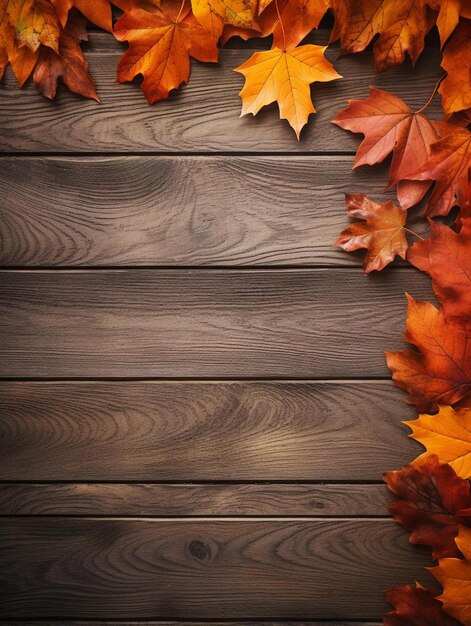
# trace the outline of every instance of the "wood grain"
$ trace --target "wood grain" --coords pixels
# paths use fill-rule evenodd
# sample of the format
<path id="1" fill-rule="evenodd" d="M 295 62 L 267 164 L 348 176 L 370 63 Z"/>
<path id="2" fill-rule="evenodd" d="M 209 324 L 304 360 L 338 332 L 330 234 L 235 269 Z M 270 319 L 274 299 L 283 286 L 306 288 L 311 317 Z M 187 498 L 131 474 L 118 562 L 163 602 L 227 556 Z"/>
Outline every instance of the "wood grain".
<path id="1" fill-rule="evenodd" d="M 426 550 L 415 550 L 408 544 L 407 533 L 391 520 L 282 521 L 232 520 L 99 520 L 64 518 L 5 518 L 0 521 L 0 549 L 2 593 L 0 601 L 0 616 L 4 617 L 162 619 L 226 619 L 359 619 L 376 618 L 386 607 L 383 590 L 418 579 L 428 584 L 430 577 L 422 568 L 432 563 Z"/>
<path id="2" fill-rule="evenodd" d="M 114 481 L 285 480 L 379 480 L 386 469 L 399 467 L 419 454 L 419 445 L 406 437 L 408 430 L 400 421 L 414 418 L 414 409 L 402 403 L 402 393 L 389 381 L 362 383 L 278 383 L 249 381 L 221 383 L 103 382 L 0 382 L 0 475 L 3 480 Z M 167 506 L 178 506 L 177 501 L 168 501 Z"/>
<path id="3" fill-rule="evenodd" d="M 350 255 L 331 246 L 348 221 L 343 209 L 345 192 L 365 191 L 377 200 L 393 197 L 393 192 L 383 195 L 387 167 L 352 169 L 352 157 L 294 157 L 281 160 L 277 157 L 234 157 L 215 156 L 207 157 L 0 158 L 0 195 L 5 201 L 0 217 L 0 264 L 7 266 L 214 265 L 269 265 L 300 264 L 359 265 L 362 255 Z"/>
<path id="4" fill-rule="evenodd" d="M 383 354 L 384 350 L 401 348 L 405 312 L 405 290 L 421 298 L 432 298 L 432 291 L 427 277 L 405 268 L 368 279 L 356 269 L 313 269 L 296 271 L 177 270 L 43 271 L 0 271 L 0 377 L 183 377 L 198 378 L 275 377 L 300 378 L 375 377 L 388 375 Z"/>
<path id="5" fill-rule="evenodd" d="M 379 622 L 375 623 L 371 622 L 361 622 L 357 621 L 353 622 L 337 621 L 304 621 L 302 622 L 289 620 L 285 622 L 251 621 L 232 621 L 228 622 L 216 621 L 206 622 L 199 620 L 197 626 L 382 626 Z M 72 620 L 48 620 L 48 626 L 136 626 L 136 622 L 101 620 L 93 620 L 93 622 L 82 620 L 78 621 Z M 183 621 L 145 621 L 139 620 L 139 626 L 196 626 L 194 621 L 187 622 Z M 32 620 L 21 620 L 21 626 L 38 626 L 38 621 Z M 2 626 L 18 626 L 18 621 L 8 621 L 2 620 Z"/>
<path id="6" fill-rule="evenodd" d="M 15 484 L 0 484 L 0 515 L 62 515 L 85 516 L 91 515 L 188 517 L 193 516 L 313 516 L 320 517 L 341 516 L 386 517 L 387 505 L 392 499 L 385 485 L 242 484 L 71 484 Z"/>
<path id="7" fill-rule="evenodd" d="M 126 47 L 114 41 L 111 35 L 92 33 L 92 51 L 88 55 L 92 75 L 96 82 L 101 100 L 99 104 L 62 91 L 54 103 L 42 98 L 31 83 L 23 90 L 19 89 L 13 76 L 8 71 L 0 97 L 0 151 L 7 152 L 102 152 L 131 151 L 173 152 L 238 151 L 257 152 L 356 151 L 359 138 L 330 124 L 333 116 L 345 106 L 349 98 L 366 98 L 370 84 L 389 90 L 402 97 L 416 110 L 426 102 L 442 72 L 439 66 L 440 55 L 438 48 L 426 49 L 412 72 L 408 62 L 376 79 L 371 52 L 338 58 L 338 49 L 331 46 L 326 55 L 345 78 L 328 84 L 316 84 L 313 89 L 314 104 L 318 112 L 303 131 L 302 140 L 298 142 L 285 120 L 280 122 L 276 105 L 261 111 L 255 118 L 249 116 L 239 119 L 241 104 L 238 94 L 243 84 L 243 77 L 233 70 L 252 55 L 253 48 L 221 50 L 219 65 L 194 62 L 189 85 L 171 94 L 168 100 L 149 107 L 136 84 L 116 84 L 116 68 L 119 55 Z M 427 111 L 433 117 L 442 118 L 438 100 Z M 327 32 L 316 34 L 316 42 L 325 43 Z"/>

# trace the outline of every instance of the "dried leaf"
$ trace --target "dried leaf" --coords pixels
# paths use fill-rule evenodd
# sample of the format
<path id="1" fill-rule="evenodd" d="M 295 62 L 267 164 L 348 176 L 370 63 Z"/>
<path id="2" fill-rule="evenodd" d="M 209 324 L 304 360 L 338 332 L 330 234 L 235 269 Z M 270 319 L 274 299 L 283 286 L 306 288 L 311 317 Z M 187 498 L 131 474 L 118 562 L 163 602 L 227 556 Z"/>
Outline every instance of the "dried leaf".
<path id="1" fill-rule="evenodd" d="M 111 6 L 109 0 L 51 0 L 61 24 L 65 27 L 68 19 L 69 11 L 74 7 L 80 11 L 88 20 L 104 30 L 112 32 L 112 19 Z"/>
<path id="2" fill-rule="evenodd" d="M 438 566 L 430 569 L 431 572 L 437 579 L 443 587 L 443 592 L 439 597 L 444 607 L 445 611 L 458 620 L 465 626 L 471 626 L 471 528 L 461 526 L 456 542 L 459 549 L 462 553 L 464 557 L 463 559 L 451 558 L 441 559 Z"/>
<path id="3" fill-rule="evenodd" d="M 257 12 L 257 0 L 191 0 L 193 13 L 198 21 L 210 35 L 213 39 L 217 40 L 221 35 L 223 31 L 224 25 L 228 24 L 240 29 L 247 29 L 256 31 L 260 31 L 256 18 Z"/>
<path id="4" fill-rule="evenodd" d="M 132 8 L 121 17 L 115 26 L 115 35 L 119 41 L 129 41 L 129 47 L 118 64 L 118 78 L 120 82 L 131 81 L 139 74 L 143 75 L 142 89 L 149 104 L 168 97 L 170 90 L 178 88 L 181 84 L 188 81 L 190 72 L 190 56 L 201 61 L 212 62 L 217 61 L 217 53 L 216 40 L 199 24 L 191 13 L 189 4 L 185 3 L 182 10 L 169 0 L 165 0 L 162 4 L 162 11 L 153 13 L 137 8 Z"/>
<path id="5" fill-rule="evenodd" d="M 442 102 L 445 113 L 449 115 L 456 112 L 468 109 L 471 105 L 471 20 L 462 19 L 444 50 L 441 64 L 443 68 L 447 73 L 447 77 L 442 82 L 440 86 L 439 91 L 442 97 Z M 471 18 L 471 9 L 469 16 Z"/>
<path id="6" fill-rule="evenodd" d="M 448 615 L 443 610 L 442 603 L 436 599 L 437 593 L 434 589 L 424 589 L 418 584 L 414 587 L 409 585 L 399 588 L 389 590 L 385 592 L 386 599 L 396 609 L 385 614 L 383 620 L 385 626 L 460 626 L 458 622 Z"/>
<path id="7" fill-rule="evenodd" d="M 438 413 L 434 415 L 422 414 L 416 420 L 403 422 L 412 429 L 411 437 L 423 444 L 427 451 L 418 458 L 415 463 L 421 463 L 432 454 L 437 455 L 440 461 L 449 464 L 459 477 L 466 479 L 471 478 L 471 408 L 460 408 L 454 409 L 448 406 L 441 406 Z"/>
<path id="8" fill-rule="evenodd" d="M 431 145 L 440 138 L 441 127 L 420 113 L 415 113 L 399 98 L 385 91 L 370 86 L 370 96 L 364 100 L 351 100 L 348 107 L 339 113 L 332 121 L 340 127 L 355 133 L 362 133 L 365 137 L 358 149 L 355 160 L 354 168 L 365 164 L 372 165 L 383 161 L 389 154 L 393 154 L 389 175 L 388 186 L 398 185 L 398 198 L 401 206 L 408 209 L 423 197 L 431 183 L 427 181 L 419 185 L 407 183 L 410 176 L 421 170 L 428 161 L 431 151 Z"/>
<path id="9" fill-rule="evenodd" d="M 330 6 L 330 0 L 275 0 L 259 18 L 259 23 L 261 27 L 261 36 L 265 37 L 273 33 L 273 48 L 279 48 L 284 50 L 296 47 L 312 30 L 317 28 L 322 18 Z"/>
<path id="10" fill-rule="evenodd" d="M 368 250 L 363 265 L 364 271 L 368 273 L 374 270 L 380 271 L 389 263 L 393 261 L 396 255 L 405 258 L 408 245 L 404 229 L 406 218 L 406 211 L 396 206 L 390 201 L 384 204 L 379 204 L 369 199 L 363 194 L 346 194 L 347 213 L 349 217 L 361 219 L 342 231 L 334 245 L 341 247 L 348 252 L 364 248 Z"/>
<path id="11" fill-rule="evenodd" d="M 454 404 L 465 398 L 469 398 L 471 393 L 471 344 L 466 326 L 461 323 L 448 321 L 441 310 L 438 310 L 430 303 L 416 301 L 408 295 L 408 311 L 406 340 L 417 349 L 408 348 L 400 352 L 386 352 L 387 363 L 396 384 L 409 393 L 408 402 L 415 404 L 418 410 L 425 412 L 434 410 L 441 404 Z"/>
<path id="12" fill-rule="evenodd" d="M 85 26 L 85 19 L 78 14 L 70 18 L 66 28 L 61 33 L 59 44 L 59 54 L 49 48 L 42 47 L 34 73 L 35 85 L 41 93 L 50 99 L 55 99 L 59 78 L 67 86 L 69 90 L 89 98 L 98 100 L 93 81 L 88 73 L 88 66 L 80 46 L 80 41 L 87 41 L 87 36 Z"/>
<path id="13" fill-rule="evenodd" d="M 340 77 L 331 64 L 325 59 L 324 54 L 326 47 L 309 44 L 283 51 L 277 48 L 267 51 L 254 53 L 249 59 L 235 70 L 245 76 L 245 85 L 240 93 L 243 103 L 241 115 L 245 115 L 249 113 L 256 115 L 261 108 L 274 102 L 278 102 L 281 119 L 287 119 L 299 138 L 300 132 L 307 121 L 309 115 L 315 111 L 311 98 L 310 84 L 314 82 L 322 82 L 334 80 Z"/>
<path id="14" fill-rule="evenodd" d="M 409 543 L 430 546 L 434 558 L 451 557 L 459 554 L 454 540 L 458 533 L 458 523 L 467 523 L 457 515 L 462 510 L 471 506 L 470 482 L 459 477 L 450 465 L 441 463 L 436 455 L 429 455 L 413 466 L 409 465 L 397 471 L 386 472 L 384 478 L 390 490 L 401 498 L 390 505 L 389 510 L 395 520 L 411 532 Z"/>

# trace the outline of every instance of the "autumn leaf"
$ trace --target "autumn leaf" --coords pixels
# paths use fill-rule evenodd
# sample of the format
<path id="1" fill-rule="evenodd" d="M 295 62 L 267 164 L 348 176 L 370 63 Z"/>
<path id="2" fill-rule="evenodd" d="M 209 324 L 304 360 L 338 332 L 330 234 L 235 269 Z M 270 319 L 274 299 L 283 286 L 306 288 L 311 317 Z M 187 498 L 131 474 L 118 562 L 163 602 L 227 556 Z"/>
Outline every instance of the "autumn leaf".
<path id="1" fill-rule="evenodd" d="M 385 592 L 386 600 L 396 609 L 383 615 L 384 626 L 460 626 L 458 622 L 443 611 L 442 603 L 436 599 L 437 593 L 434 589 L 425 589 L 418 584 L 414 587 L 409 585 L 399 588 L 389 590 Z"/>
<path id="2" fill-rule="evenodd" d="M 378 33 L 379 36 L 373 47 L 376 69 L 378 73 L 403 62 L 407 52 L 414 64 L 424 48 L 424 39 L 433 24 L 433 17 L 422 0 L 348 0 L 334 0 L 333 5 L 336 23 L 332 40 L 340 37 L 341 48 L 343 53 L 352 53 L 364 50 Z"/>
<path id="3" fill-rule="evenodd" d="M 471 506 L 470 482 L 459 477 L 450 465 L 441 463 L 436 455 L 429 455 L 420 462 L 403 467 L 401 470 L 385 472 L 384 478 L 390 490 L 401 498 L 389 505 L 389 510 L 395 520 L 411 532 L 409 543 L 430 546 L 434 558 L 457 556 L 459 554 L 454 540 L 458 533 L 458 523 L 464 523 L 463 518 L 457 517 L 460 511 Z"/>
<path id="4" fill-rule="evenodd" d="M 422 113 L 415 113 L 399 98 L 385 91 L 370 86 L 370 96 L 363 100 L 351 100 L 348 107 L 339 113 L 332 121 L 340 127 L 355 133 L 361 133 L 365 136 L 358 149 L 354 164 L 355 168 L 365 164 L 372 165 L 383 161 L 389 154 L 393 154 L 389 175 L 388 186 L 397 185 L 398 200 L 403 208 L 408 208 L 419 202 L 431 184 L 425 178 L 422 184 L 411 185 L 407 182 L 410 176 L 417 173 L 428 161 L 431 151 L 431 145 L 440 138 L 439 125 L 432 122 Z"/>
<path id="5" fill-rule="evenodd" d="M 188 81 L 190 72 L 190 57 L 207 62 L 217 62 L 217 53 L 216 40 L 199 24 L 191 13 L 189 4 L 185 3 L 181 9 L 169 0 L 163 0 L 162 11 L 153 13 L 137 8 L 132 8 L 121 17 L 115 26 L 115 35 L 119 41 L 129 41 L 129 47 L 118 64 L 118 78 L 120 82 L 131 81 L 139 74 L 143 75 L 142 89 L 146 98 L 150 104 L 168 97 L 170 90 L 178 88 L 183 83 Z"/>
<path id="6" fill-rule="evenodd" d="M 57 16 L 53 7 L 48 0 L 6 0 L 6 15 L 10 23 L 15 28 L 15 40 L 20 48 L 24 46 L 28 47 L 32 52 L 36 52 L 40 45 L 50 47 L 57 52 L 60 31 Z"/>
<path id="7" fill-rule="evenodd" d="M 446 125 L 451 132 L 430 146 L 430 154 L 421 168 L 415 173 L 408 175 L 412 180 L 429 181 L 436 181 L 434 188 L 427 205 L 427 213 L 432 216 L 447 215 L 452 207 L 456 205 L 463 207 L 471 201 L 471 187 L 469 181 L 471 162 L 471 133 L 465 128 L 457 126 Z"/>
<path id="8" fill-rule="evenodd" d="M 468 18 L 471 18 L 471 6 L 467 0 L 427 0 L 428 5 L 435 10 L 439 11 L 437 18 L 437 26 L 440 36 L 441 47 L 443 47 L 459 22 L 460 16 Z"/>
<path id="9" fill-rule="evenodd" d="M 259 22 L 263 37 L 273 34 L 273 48 L 279 48 L 284 50 L 296 47 L 313 29 L 317 29 L 322 18 L 329 9 L 330 0 L 273 0 L 269 7 L 260 15 Z"/>
<path id="10" fill-rule="evenodd" d="M 210 35 L 213 39 L 217 40 L 221 35 L 225 24 L 232 25 L 239 29 L 260 31 L 256 18 L 257 12 L 257 0 L 191 0 L 193 13 L 197 20 Z"/>
<path id="11" fill-rule="evenodd" d="M 471 323 L 471 216 L 463 216 L 461 220 L 461 230 L 457 233 L 447 226 L 430 220 L 431 235 L 428 239 L 416 243 L 409 249 L 408 260 L 414 265 L 431 276 L 434 290 L 442 306 L 444 315 L 451 320 L 458 318 Z"/>
<path id="12" fill-rule="evenodd" d="M 408 245 L 404 228 L 406 220 L 406 211 L 396 206 L 390 201 L 381 205 L 368 198 L 363 194 L 346 194 L 347 213 L 349 217 L 361 219 L 342 231 L 334 245 L 338 246 L 349 252 L 363 248 L 368 250 L 364 260 L 363 268 L 366 273 L 376 270 L 380 271 L 389 263 L 393 261 L 396 255 L 405 258 Z"/>
<path id="13" fill-rule="evenodd" d="M 251 113 L 255 116 L 261 108 L 276 101 L 279 107 L 281 119 L 287 119 L 299 139 L 301 130 L 306 123 L 309 115 L 315 112 L 310 93 L 310 84 L 314 82 L 322 82 L 334 80 L 340 77 L 331 64 L 325 59 L 324 54 L 326 47 L 308 44 L 284 51 L 277 48 L 268 51 L 258 52 L 235 70 L 245 76 L 245 85 L 240 93 L 243 103 L 241 116 Z"/>
<path id="14" fill-rule="evenodd" d="M 70 91 L 80 94 L 86 97 L 98 100 L 93 81 L 88 73 L 88 66 L 79 43 L 87 40 L 85 19 L 77 13 L 70 18 L 66 27 L 61 33 L 59 41 L 59 54 L 49 48 L 42 47 L 34 73 L 34 81 L 36 86 L 41 93 L 50 99 L 55 98 L 58 82 L 60 78 Z"/>
<path id="15" fill-rule="evenodd" d="M 68 19 L 69 11 L 74 7 L 80 11 L 90 22 L 103 29 L 112 32 L 112 21 L 111 6 L 109 0 L 50 0 L 55 9 L 57 15 L 62 26 L 65 27 Z"/>
<path id="16" fill-rule="evenodd" d="M 430 569 L 431 572 L 443 587 L 443 592 L 439 597 L 444 607 L 445 611 L 458 620 L 465 626 L 471 626 L 471 528 L 461 526 L 456 542 L 459 549 L 463 555 L 464 559 L 452 558 L 441 559 L 438 566 Z"/>
<path id="17" fill-rule="evenodd" d="M 450 114 L 467 109 L 471 106 L 471 20 L 462 19 L 444 50 L 441 65 L 447 73 L 447 77 L 442 82 L 439 89 L 442 99 L 443 108 L 446 114 Z M 471 9 L 470 7 L 468 17 L 471 17 Z"/>
<path id="18" fill-rule="evenodd" d="M 451 322 L 446 319 L 442 311 L 437 309 L 430 303 L 416 301 L 408 295 L 407 333 L 404 338 L 416 348 L 408 348 L 400 352 L 386 352 L 387 364 L 397 385 L 409 393 L 408 402 L 415 404 L 419 411 L 425 412 L 436 409 L 441 403 L 451 405 L 471 395 L 471 345 L 465 325 L 458 322 Z"/>
<path id="19" fill-rule="evenodd" d="M 448 406 L 440 406 L 438 414 L 433 415 L 421 414 L 417 420 L 403 422 L 412 429 L 411 437 L 424 445 L 427 451 L 416 459 L 415 463 L 421 463 L 432 454 L 437 456 L 442 463 L 448 463 L 459 476 L 465 480 L 471 478 L 471 409 L 465 408 L 459 408 L 455 409 Z"/>

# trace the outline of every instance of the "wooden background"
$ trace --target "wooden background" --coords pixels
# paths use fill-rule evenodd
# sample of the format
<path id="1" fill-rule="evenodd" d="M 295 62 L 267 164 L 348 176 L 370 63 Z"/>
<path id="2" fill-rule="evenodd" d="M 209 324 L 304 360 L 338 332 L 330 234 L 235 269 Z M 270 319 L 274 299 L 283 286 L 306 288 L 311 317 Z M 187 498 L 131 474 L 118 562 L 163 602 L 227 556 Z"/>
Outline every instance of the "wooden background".
<path id="1" fill-rule="evenodd" d="M 337 624 L 377 622 L 386 606 L 382 590 L 418 580 L 427 583 L 428 554 L 407 544 L 407 535 L 387 517 L 388 494 L 381 481 L 382 472 L 410 461 L 419 451 L 400 421 L 415 416 L 389 378 L 382 351 L 402 347 L 406 289 L 419 298 L 432 297 L 427 279 L 403 264 L 368 279 L 360 271 L 361 258 L 333 249 L 332 243 L 345 223 L 344 191 L 365 191 L 376 199 L 385 198 L 385 167 L 350 170 L 358 139 L 329 122 L 350 98 L 366 98 L 370 83 L 391 90 L 414 107 L 424 104 L 439 74 L 436 49 L 427 49 L 413 73 L 407 65 L 374 80 L 371 53 L 334 61 L 344 80 L 313 87 L 317 111 L 298 142 L 275 108 L 239 120 L 241 77 L 232 70 L 264 43 L 224 49 L 219 67 L 193 63 L 191 83 L 164 102 L 149 108 L 136 85 L 116 85 L 115 68 L 122 47 L 107 34 L 92 33 L 88 55 L 102 101 L 99 105 L 62 91 L 54 104 L 40 97 L 31 85 L 20 92 L 9 73 L 0 91 L 1 312 L 0 363 L 0 613 L 1 623 L 95 624 L 110 623 L 269 622 L 292 621 Z M 321 30 L 313 41 L 324 43 L 327 35 Z"/>

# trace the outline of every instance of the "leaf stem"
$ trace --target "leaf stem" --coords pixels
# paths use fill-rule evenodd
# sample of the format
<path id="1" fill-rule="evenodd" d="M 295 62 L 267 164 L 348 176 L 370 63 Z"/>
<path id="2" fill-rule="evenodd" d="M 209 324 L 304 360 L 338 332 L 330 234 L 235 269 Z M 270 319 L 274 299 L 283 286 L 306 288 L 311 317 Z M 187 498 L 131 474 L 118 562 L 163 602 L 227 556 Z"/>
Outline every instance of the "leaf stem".
<path id="1" fill-rule="evenodd" d="M 415 111 L 416 114 L 420 113 L 426 109 L 429 105 L 434 97 L 439 86 L 442 81 L 446 76 L 446 74 L 443 74 L 438 80 L 434 87 L 434 88 L 431 95 L 427 101 L 419 110 Z"/>
<path id="2" fill-rule="evenodd" d="M 283 36 L 283 51 L 287 50 L 286 49 L 286 36 L 284 27 L 279 8 L 278 0 L 275 0 L 276 9 L 277 11 L 278 21 L 279 21 Z"/>
<path id="3" fill-rule="evenodd" d="M 179 12 L 175 20 L 175 23 L 178 23 L 179 20 L 185 4 L 186 0 L 182 0 Z"/>
<path id="4" fill-rule="evenodd" d="M 403 227 L 404 231 L 405 231 L 415 236 L 419 239 L 423 241 L 426 239 L 414 231 L 406 227 Z"/>

